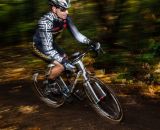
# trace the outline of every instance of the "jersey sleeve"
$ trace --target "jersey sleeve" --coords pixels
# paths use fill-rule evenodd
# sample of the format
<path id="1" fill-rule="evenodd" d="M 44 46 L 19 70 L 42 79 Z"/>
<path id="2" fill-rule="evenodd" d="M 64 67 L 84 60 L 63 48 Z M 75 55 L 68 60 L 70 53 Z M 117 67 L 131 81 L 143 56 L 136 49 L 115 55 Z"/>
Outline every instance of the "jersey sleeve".
<path id="1" fill-rule="evenodd" d="M 39 34 L 41 39 L 43 49 L 45 54 L 49 56 L 52 60 L 55 60 L 61 63 L 63 58 L 64 57 L 61 57 L 59 53 L 53 48 L 54 41 L 53 40 L 53 36 L 51 30 L 52 32 L 52 25 L 53 27 L 52 23 L 53 25 L 52 21 L 45 19 L 40 19 L 38 23 Z"/>
<path id="2" fill-rule="evenodd" d="M 88 44 L 89 44 L 90 40 L 91 39 L 89 39 L 85 36 L 79 32 L 79 31 L 74 24 L 69 16 L 67 18 L 67 26 L 69 30 L 77 41 L 81 43 Z"/>

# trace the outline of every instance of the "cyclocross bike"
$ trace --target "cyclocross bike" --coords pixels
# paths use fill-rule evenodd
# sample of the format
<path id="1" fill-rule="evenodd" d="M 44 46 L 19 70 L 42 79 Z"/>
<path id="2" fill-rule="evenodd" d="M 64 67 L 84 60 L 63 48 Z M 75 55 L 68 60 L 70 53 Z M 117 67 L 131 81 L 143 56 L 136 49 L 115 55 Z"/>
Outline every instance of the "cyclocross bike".
<path id="1" fill-rule="evenodd" d="M 55 108 L 62 106 L 69 98 L 70 97 L 74 95 L 77 95 L 77 97 L 87 97 L 89 103 L 92 107 L 100 116 L 109 121 L 113 123 L 118 123 L 122 121 L 123 117 L 123 113 L 121 105 L 115 93 L 110 87 L 94 76 L 91 75 L 87 70 L 83 62 L 83 58 L 87 55 L 86 54 L 92 51 L 92 48 L 87 48 L 87 50 L 83 52 L 77 52 L 73 54 L 70 63 L 75 66 L 76 69 L 74 71 L 65 71 L 66 78 L 60 76 L 53 81 L 55 82 L 48 82 L 48 76 L 54 64 L 50 64 L 48 65 L 46 70 L 44 71 L 40 71 L 33 74 L 33 83 L 34 83 L 33 87 L 36 93 L 41 100 L 50 106 L 54 107 Z M 75 93 L 79 90 L 76 89 L 78 83 L 82 83 L 81 86 L 83 87 L 81 96 L 79 96 Z M 67 95 L 66 93 L 67 90 Z"/>

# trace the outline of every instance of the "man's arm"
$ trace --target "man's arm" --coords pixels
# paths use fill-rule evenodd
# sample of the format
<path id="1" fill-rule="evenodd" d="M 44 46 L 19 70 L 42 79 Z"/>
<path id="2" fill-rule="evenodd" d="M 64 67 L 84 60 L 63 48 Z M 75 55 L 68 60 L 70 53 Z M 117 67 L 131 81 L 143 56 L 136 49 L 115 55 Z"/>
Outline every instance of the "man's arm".
<path id="1" fill-rule="evenodd" d="M 75 25 L 73 23 L 70 17 L 68 15 L 67 20 L 67 26 L 68 28 L 75 38 L 75 39 L 81 43 L 88 44 L 90 43 L 90 39 L 89 39 L 85 36 L 79 32 Z"/>

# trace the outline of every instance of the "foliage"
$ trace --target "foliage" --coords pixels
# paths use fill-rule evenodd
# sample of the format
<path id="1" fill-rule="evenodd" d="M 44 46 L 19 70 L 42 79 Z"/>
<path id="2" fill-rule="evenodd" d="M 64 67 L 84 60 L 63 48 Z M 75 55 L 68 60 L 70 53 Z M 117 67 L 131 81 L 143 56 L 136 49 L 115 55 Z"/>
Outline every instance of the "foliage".
<path id="1" fill-rule="evenodd" d="M 106 52 L 106 54 L 97 59 L 99 63 L 94 66 L 98 68 L 101 67 L 105 68 L 107 72 L 119 72 L 121 77 L 125 77 L 129 79 L 142 80 L 146 82 L 159 82 L 159 74 L 155 73 L 154 67 L 158 64 L 160 55 L 160 8 L 160 4 L 159 0 L 117 0 L 90 0 L 86 1 L 82 0 L 72 0 L 72 6 L 69 10 L 74 22 L 82 33 L 87 36 L 94 39 L 99 39 L 100 42 L 102 42 L 102 46 Z M 47 0 L 1 0 L 0 7 L 0 26 L 0 33 L 1 45 L 12 45 L 16 43 L 22 43 L 28 41 L 32 41 L 32 36 L 36 28 L 37 21 L 44 13 L 48 11 L 48 7 Z M 59 44 L 63 49 L 67 50 L 69 54 L 73 52 L 79 48 L 80 50 L 84 48 L 83 45 L 79 47 L 75 40 L 71 38 L 69 32 L 65 31 L 58 39 Z M 144 65 L 148 65 L 149 69 L 144 68 Z M 147 79 L 146 75 L 150 75 Z M 70 48 L 69 50 L 65 48 Z M 140 77 L 137 75 L 141 75 Z"/>

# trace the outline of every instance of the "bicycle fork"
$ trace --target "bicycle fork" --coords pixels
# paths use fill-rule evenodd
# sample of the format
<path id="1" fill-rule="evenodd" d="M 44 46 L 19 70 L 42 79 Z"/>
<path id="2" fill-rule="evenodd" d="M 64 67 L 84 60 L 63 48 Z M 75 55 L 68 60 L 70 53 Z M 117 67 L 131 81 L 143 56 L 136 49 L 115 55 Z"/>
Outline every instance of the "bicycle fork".
<path id="1" fill-rule="evenodd" d="M 99 85 L 99 84 L 95 82 L 97 88 L 96 89 L 99 95 L 98 97 L 91 85 L 89 81 L 91 80 L 89 80 L 84 83 L 84 84 L 86 88 L 90 95 L 91 99 L 94 103 L 94 104 L 98 104 L 106 95 L 105 93 Z"/>
<path id="2" fill-rule="evenodd" d="M 83 61 L 79 61 L 75 64 L 77 64 L 79 69 L 81 70 L 83 78 L 84 78 L 84 85 L 89 93 L 92 101 L 96 104 L 98 104 L 106 95 L 104 91 L 102 89 L 99 84 L 95 82 L 97 89 L 96 89 L 98 93 L 100 96 L 98 97 L 91 85 L 90 83 L 90 79 L 82 62 Z"/>

